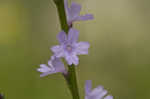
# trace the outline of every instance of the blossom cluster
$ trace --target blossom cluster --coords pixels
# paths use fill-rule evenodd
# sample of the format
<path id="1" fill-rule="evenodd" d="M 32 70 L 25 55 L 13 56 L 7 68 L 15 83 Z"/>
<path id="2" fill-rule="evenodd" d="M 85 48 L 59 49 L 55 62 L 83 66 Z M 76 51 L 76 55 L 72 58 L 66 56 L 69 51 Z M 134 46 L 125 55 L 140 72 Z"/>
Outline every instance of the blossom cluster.
<path id="1" fill-rule="evenodd" d="M 47 64 L 40 64 L 40 68 L 37 69 L 37 71 L 41 72 L 40 78 L 46 76 L 50 74 L 58 73 L 67 74 L 67 70 L 61 60 L 61 58 L 64 58 L 69 66 L 76 66 L 79 64 L 79 60 L 78 55 L 86 55 L 88 54 L 88 50 L 90 46 L 91 45 L 87 42 L 76 42 L 78 41 L 79 31 L 73 28 L 72 25 L 74 22 L 79 21 L 91 20 L 93 19 L 93 15 L 92 14 L 80 15 L 81 7 L 79 4 L 72 2 L 70 6 L 68 5 L 68 1 L 66 0 L 64 0 L 64 4 L 67 22 L 69 29 L 68 33 L 65 33 L 63 30 L 58 33 L 57 38 L 59 42 L 59 45 L 52 46 L 50 49 L 53 53 L 53 54 Z M 91 87 L 92 89 L 91 81 L 89 80 L 87 80 L 85 86 L 85 99 L 112 99 L 114 98 L 110 95 L 107 95 L 107 91 L 101 86 L 99 86 L 96 88 L 92 90 Z M 75 65 L 72 65 L 73 64 Z"/>

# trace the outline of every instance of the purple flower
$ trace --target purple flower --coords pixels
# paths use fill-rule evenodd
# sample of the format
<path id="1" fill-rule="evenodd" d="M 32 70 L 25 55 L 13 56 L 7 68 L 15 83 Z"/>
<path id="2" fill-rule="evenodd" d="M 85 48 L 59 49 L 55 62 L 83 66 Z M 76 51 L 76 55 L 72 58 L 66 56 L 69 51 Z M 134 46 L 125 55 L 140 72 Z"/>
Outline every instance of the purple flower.
<path id="1" fill-rule="evenodd" d="M 47 75 L 56 73 L 60 72 L 65 73 L 65 69 L 64 64 L 59 60 L 61 59 L 54 57 L 56 56 L 52 56 L 51 58 L 52 59 L 48 61 L 48 65 L 44 64 L 42 64 L 39 66 L 41 67 L 36 70 L 43 73 L 39 76 L 42 77 L 47 76 Z"/>
<path id="2" fill-rule="evenodd" d="M 56 57 L 64 57 L 69 65 L 73 64 L 78 65 L 79 61 L 78 57 L 76 56 L 79 55 L 88 54 L 88 50 L 89 46 L 90 46 L 88 42 L 81 42 L 77 43 L 78 37 L 79 32 L 76 30 L 72 28 L 69 30 L 68 37 L 64 31 L 62 31 L 58 34 L 58 38 L 60 45 L 53 46 L 51 49 L 54 53 Z"/>
<path id="3" fill-rule="evenodd" d="M 92 89 L 94 90 L 91 90 L 92 88 L 91 80 L 87 80 L 85 86 L 85 95 L 86 93 L 85 99 L 113 99 L 113 96 L 109 95 L 107 95 L 107 91 L 101 86 L 97 86 L 99 87 Z"/>
<path id="4" fill-rule="evenodd" d="M 81 6 L 79 4 L 72 2 L 70 8 L 68 6 L 68 2 L 69 1 L 65 0 L 64 1 L 65 10 L 67 18 L 67 22 L 69 26 L 72 25 L 73 22 L 76 21 L 86 20 L 90 20 L 93 19 L 93 15 L 92 14 L 88 14 L 80 16 L 79 15 L 81 10 Z"/>

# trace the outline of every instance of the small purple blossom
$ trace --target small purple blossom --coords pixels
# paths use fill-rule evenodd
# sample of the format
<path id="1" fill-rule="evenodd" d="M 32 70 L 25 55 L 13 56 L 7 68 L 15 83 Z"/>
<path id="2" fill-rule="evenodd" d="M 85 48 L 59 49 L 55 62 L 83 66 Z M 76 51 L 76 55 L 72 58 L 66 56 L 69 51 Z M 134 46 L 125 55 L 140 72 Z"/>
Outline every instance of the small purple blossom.
<path id="1" fill-rule="evenodd" d="M 93 15 L 91 14 L 87 14 L 85 15 L 79 16 L 81 9 L 81 5 L 80 5 L 76 3 L 72 2 L 70 8 L 68 6 L 68 2 L 69 1 L 65 0 L 64 1 L 65 10 L 67 18 L 67 22 L 69 26 L 72 25 L 73 22 L 75 21 L 88 20 L 92 20 L 93 19 Z"/>
<path id="2" fill-rule="evenodd" d="M 51 60 L 48 61 L 48 65 L 44 64 L 42 64 L 39 66 L 41 67 L 36 70 L 42 73 L 40 76 L 41 77 L 48 76 L 46 75 L 57 73 L 59 72 L 64 73 L 66 72 L 64 65 L 58 57 L 57 59 L 54 55 L 53 57 L 52 55 Z"/>
<path id="3" fill-rule="evenodd" d="M 88 50 L 89 46 L 90 46 L 88 42 L 81 42 L 77 43 L 79 31 L 76 30 L 72 28 L 69 30 L 68 37 L 64 31 L 61 31 L 58 35 L 58 37 L 57 35 L 60 45 L 53 46 L 51 49 L 55 56 L 61 58 L 59 57 L 64 57 L 69 65 L 73 64 L 78 65 L 79 61 L 78 57 L 76 56 L 79 55 L 88 54 Z"/>
<path id="4" fill-rule="evenodd" d="M 91 80 L 87 80 L 85 86 L 85 92 L 86 96 L 85 94 L 85 99 L 113 99 L 113 96 L 109 95 L 107 95 L 107 91 L 101 86 L 96 87 L 98 88 L 94 88 L 92 91 L 92 85 Z"/>

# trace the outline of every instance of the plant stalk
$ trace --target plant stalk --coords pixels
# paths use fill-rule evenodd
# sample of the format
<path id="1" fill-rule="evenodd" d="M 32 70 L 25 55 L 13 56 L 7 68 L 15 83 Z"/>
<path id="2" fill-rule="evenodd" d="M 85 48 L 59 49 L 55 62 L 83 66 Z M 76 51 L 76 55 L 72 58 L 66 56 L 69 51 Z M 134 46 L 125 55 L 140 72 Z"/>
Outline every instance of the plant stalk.
<path id="1" fill-rule="evenodd" d="M 78 88 L 77 81 L 76 72 L 75 65 L 68 65 L 68 74 L 63 76 L 66 78 L 64 79 L 66 79 L 70 90 L 72 95 L 73 99 L 80 99 Z M 59 18 L 61 26 L 62 31 L 63 29 L 68 35 L 69 27 L 67 23 L 67 19 L 64 6 L 64 0 L 54 0 L 54 2 L 56 5 Z"/>

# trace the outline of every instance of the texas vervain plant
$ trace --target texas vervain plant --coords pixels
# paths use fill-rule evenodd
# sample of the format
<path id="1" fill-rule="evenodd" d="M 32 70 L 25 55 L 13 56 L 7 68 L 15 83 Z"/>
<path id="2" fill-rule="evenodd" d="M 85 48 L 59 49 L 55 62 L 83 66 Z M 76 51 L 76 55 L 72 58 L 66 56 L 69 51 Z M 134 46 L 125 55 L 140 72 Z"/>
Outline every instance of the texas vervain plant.
<path id="1" fill-rule="evenodd" d="M 59 18 L 61 26 L 61 30 L 62 29 L 57 36 L 58 42 L 59 40 L 59 45 L 53 46 L 50 48 L 53 53 L 53 57 L 52 55 L 50 60 L 49 60 L 47 66 L 46 64 L 42 64 L 41 63 L 40 68 L 36 69 L 43 74 L 39 75 L 42 77 L 49 75 L 50 74 L 51 74 L 60 72 L 65 78 L 69 87 L 69 89 L 72 95 L 73 99 L 80 99 L 80 95 L 79 94 L 77 81 L 76 72 L 76 68 L 79 63 L 79 60 L 78 55 L 84 55 L 88 54 L 88 50 L 90 46 L 91 45 L 87 42 L 77 42 L 79 34 L 79 31 L 73 28 L 73 23 L 76 21 L 92 20 L 93 19 L 93 15 L 91 14 L 80 15 L 81 7 L 79 4 L 72 2 L 70 6 L 68 5 L 68 1 L 66 0 L 53 0 L 57 8 Z M 107 91 L 101 86 L 99 86 L 91 91 L 92 85 L 90 80 L 87 80 L 85 84 L 85 99 L 113 99 L 113 96 L 109 95 L 107 95 Z M 66 69 L 61 59 L 62 58 L 64 58 L 66 61 L 68 65 Z"/>

